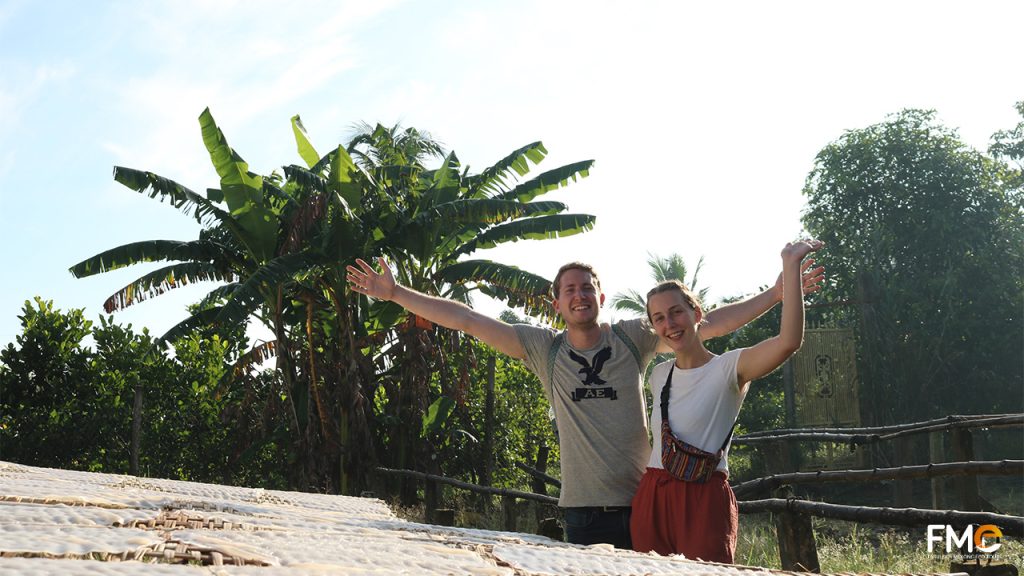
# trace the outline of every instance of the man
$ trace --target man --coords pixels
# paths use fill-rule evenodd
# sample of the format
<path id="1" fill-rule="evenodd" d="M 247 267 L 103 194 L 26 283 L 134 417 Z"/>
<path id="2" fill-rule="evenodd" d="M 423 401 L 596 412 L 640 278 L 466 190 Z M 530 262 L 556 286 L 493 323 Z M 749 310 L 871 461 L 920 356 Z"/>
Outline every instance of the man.
<path id="1" fill-rule="evenodd" d="M 606 324 L 598 320 L 605 299 L 598 276 L 590 265 L 574 262 L 561 266 L 552 284 L 553 308 L 566 324 L 565 332 L 523 324 L 511 325 L 478 312 L 461 303 L 420 293 L 397 284 L 385 260 L 379 257 L 380 273 L 362 259 L 347 267 L 350 289 L 371 297 L 395 302 L 414 314 L 451 329 L 470 334 L 505 354 L 522 360 L 538 376 L 556 416 L 561 456 L 562 485 L 559 506 L 564 509 L 567 541 L 578 544 L 608 543 L 620 548 L 630 548 L 630 505 L 651 452 L 642 376 L 656 352 L 669 351 L 641 318 Z M 727 334 L 761 315 L 782 300 L 781 274 L 775 286 L 749 299 L 709 311 L 699 334 L 704 339 Z M 811 259 L 802 268 L 805 293 L 816 291 L 823 276 L 821 267 L 808 271 Z"/>

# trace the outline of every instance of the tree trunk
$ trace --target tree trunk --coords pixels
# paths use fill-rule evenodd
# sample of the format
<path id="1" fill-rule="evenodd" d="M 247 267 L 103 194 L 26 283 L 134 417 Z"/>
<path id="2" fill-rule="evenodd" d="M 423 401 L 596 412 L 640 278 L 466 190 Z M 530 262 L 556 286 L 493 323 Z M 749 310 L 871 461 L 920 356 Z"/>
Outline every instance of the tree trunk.
<path id="1" fill-rule="evenodd" d="M 494 409 L 495 363 L 495 358 L 492 354 L 488 360 L 487 371 L 488 369 L 488 376 L 486 388 L 484 422 L 484 440 L 482 449 L 483 463 L 481 477 L 481 484 L 485 486 L 491 486 L 493 459 Z"/>
<path id="2" fill-rule="evenodd" d="M 141 383 L 137 383 L 134 389 L 133 412 L 131 434 L 130 465 L 130 475 L 139 476 L 139 466 L 141 443 L 142 410 L 143 408 L 143 392 Z"/>

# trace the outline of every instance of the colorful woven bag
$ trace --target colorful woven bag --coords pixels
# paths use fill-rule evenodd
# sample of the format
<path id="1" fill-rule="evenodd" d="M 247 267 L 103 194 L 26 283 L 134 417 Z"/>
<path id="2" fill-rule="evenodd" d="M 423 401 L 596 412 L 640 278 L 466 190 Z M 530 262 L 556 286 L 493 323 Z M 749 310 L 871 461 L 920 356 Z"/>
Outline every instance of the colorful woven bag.
<path id="1" fill-rule="evenodd" d="M 672 375 L 674 371 L 674 366 L 669 368 L 669 373 L 661 394 L 661 414 L 662 418 L 661 441 L 661 459 L 664 469 L 674 477 L 680 480 L 690 482 L 703 483 L 710 479 L 724 455 L 726 446 L 730 442 L 736 423 L 735 421 L 720 449 L 715 453 L 708 452 L 685 442 L 677 438 L 672 431 L 668 419 L 668 404 Z"/>

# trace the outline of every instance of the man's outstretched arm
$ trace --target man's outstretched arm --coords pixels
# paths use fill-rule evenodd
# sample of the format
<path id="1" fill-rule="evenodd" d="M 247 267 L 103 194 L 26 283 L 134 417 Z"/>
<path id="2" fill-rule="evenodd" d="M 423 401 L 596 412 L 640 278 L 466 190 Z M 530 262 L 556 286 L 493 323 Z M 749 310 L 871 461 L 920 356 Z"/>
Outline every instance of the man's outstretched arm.
<path id="1" fill-rule="evenodd" d="M 703 340 L 728 334 L 736 330 L 759 317 L 783 300 L 783 276 L 780 274 L 775 285 L 760 293 L 747 299 L 722 306 L 705 314 L 706 323 L 701 326 L 700 333 Z M 808 259 L 801 265 L 801 271 L 803 294 L 809 294 L 818 291 L 824 278 L 824 267 L 810 268 L 814 264 L 814 259 Z"/>
<path id="2" fill-rule="evenodd" d="M 504 354 L 520 359 L 525 358 L 525 352 L 512 325 L 482 314 L 459 302 L 443 298 L 427 295 L 398 284 L 384 258 L 377 258 L 382 272 L 377 272 L 370 264 L 361 259 L 356 260 L 357 266 L 347 266 L 347 279 L 350 289 L 374 298 L 392 301 L 414 314 L 437 324 L 472 335 Z"/>

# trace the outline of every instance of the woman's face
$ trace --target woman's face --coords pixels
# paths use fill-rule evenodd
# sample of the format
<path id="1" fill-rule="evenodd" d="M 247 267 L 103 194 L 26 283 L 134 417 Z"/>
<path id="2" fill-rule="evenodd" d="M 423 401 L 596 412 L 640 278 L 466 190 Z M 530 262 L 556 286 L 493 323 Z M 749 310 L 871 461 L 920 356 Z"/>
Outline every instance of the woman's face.
<path id="1" fill-rule="evenodd" d="M 680 292 L 675 289 L 654 294 L 648 300 L 647 306 L 650 319 L 656 333 L 669 347 L 678 352 L 689 346 L 700 342 L 697 333 L 697 327 L 701 319 L 701 312 L 690 307 Z"/>

